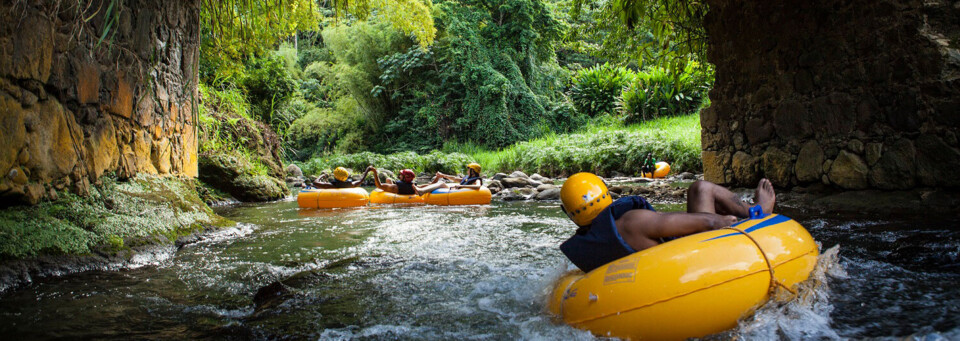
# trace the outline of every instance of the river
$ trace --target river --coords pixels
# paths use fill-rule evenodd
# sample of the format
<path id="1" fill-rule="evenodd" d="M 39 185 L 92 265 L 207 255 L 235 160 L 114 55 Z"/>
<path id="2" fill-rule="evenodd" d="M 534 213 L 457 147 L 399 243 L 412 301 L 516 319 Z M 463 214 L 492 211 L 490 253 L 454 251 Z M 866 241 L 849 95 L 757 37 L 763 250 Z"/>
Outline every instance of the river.
<path id="1" fill-rule="evenodd" d="M 395 206 L 329 210 L 299 210 L 294 200 L 261 204 L 240 204 L 216 209 L 218 213 L 240 224 L 176 251 L 160 251 L 144 258 L 140 267 L 122 271 L 93 271 L 40 281 L 0 296 L 0 334 L 9 339 L 93 338 L 102 339 L 375 339 L 591 340 L 591 334 L 556 323 L 544 311 L 543 299 L 553 281 L 569 267 L 557 246 L 574 230 L 555 203 L 500 202 L 478 207 Z M 785 208 L 784 213 L 805 225 L 829 256 L 817 269 L 821 283 L 806 290 L 805 299 L 786 304 L 768 305 L 733 331 L 711 337 L 715 339 L 854 339 L 867 338 L 898 339 L 909 335 L 925 340 L 960 340 L 960 224 L 956 221 L 884 221 L 824 215 Z M 264 298 L 253 299 L 259 289 L 286 278 L 281 295 L 263 289 Z M 654 205 L 663 210 L 683 210 L 683 205 Z"/>

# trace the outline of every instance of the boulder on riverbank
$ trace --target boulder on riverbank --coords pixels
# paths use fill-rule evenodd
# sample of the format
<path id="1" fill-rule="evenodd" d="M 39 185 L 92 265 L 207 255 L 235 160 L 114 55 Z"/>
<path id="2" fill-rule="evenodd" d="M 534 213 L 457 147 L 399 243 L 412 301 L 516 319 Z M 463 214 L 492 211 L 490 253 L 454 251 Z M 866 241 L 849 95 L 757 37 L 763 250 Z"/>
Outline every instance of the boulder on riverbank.
<path id="1" fill-rule="evenodd" d="M 225 192 L 241 201 L 257 202 L 277 200 L 289 195 L 289 190 L 284 182 L 274 177 L 261 174 L 255 174 L 252 166 L 244 160 L 233 156 L 214 154 L 201 156 L 199 163 L 199 179 L 212 187 Z"/>

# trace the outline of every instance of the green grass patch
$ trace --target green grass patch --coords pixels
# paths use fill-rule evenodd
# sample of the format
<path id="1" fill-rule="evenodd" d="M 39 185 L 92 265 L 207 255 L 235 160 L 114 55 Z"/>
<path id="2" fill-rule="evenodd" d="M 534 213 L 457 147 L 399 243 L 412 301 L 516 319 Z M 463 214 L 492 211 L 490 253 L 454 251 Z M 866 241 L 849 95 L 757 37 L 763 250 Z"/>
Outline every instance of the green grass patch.
<path id="1" fill-rule="evenodd" d="M 474 144 L 446 143 L 442 150 L 421 155 L 413 152 L 404 152 L 385 155 L 368 152 L 316 158 L 304 163 L 298 164 L 306 174 L 314 174 L 340 166 L 361 170 L 368 165 L 394 170 L 408 168 L 418 171 L 434 172 L 463 173 L 465 165 L 470 162 L 478 162 L 483 166 L 486 174 L 518 170 L 550 176 L 562 176 L 584 171 L 608 176 L 614 171 L 626 174 L 638 174 L 644 157 L 650 151 L 658 160 L 670 162 L 673 172 L 693 171 L 698 172 L 702 170 L 700 124 L 699 113 L 647 121 L 637 124 L 625 125 L 614 119 L 599 118 L 579 132 L 567 134 L 549 134 L 543 137 L 515 144 L 500 150 L 488 150 Z"/>

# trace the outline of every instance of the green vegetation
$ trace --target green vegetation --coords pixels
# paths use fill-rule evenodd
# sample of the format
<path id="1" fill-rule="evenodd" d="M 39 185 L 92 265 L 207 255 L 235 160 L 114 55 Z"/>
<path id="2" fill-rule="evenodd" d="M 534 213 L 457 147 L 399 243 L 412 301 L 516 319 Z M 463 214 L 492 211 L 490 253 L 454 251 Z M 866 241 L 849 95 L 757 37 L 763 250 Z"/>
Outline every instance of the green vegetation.
<path id="1" fill-rule="evenodd" d="M 28 207 L 14 207 L 0 210 L 0 259 L 11 259 L 50 255 L 72 254 L 79 255 L 101 253 L 111 256 L 120 251 L 145 244 L 172 243 L 179 237 L 202 231 L 209 227 L 224 226 L 230 222 L 214 214 L 197 196 L 194 183 L 175 179 L 140 176 L 125 182 L 117 182 L 105 177 L 103 185 L 94 188 L 88 196 L 81 197 L 64 191 L 59 200 Z"/>
<path id="2" fill-rule="evenodd" d="M 300 0 L 254 4 L 236 1 L 204 3 L 201 79 L 204 104 L 201 116 L 201 159 L 224 154 L 249 168 L 248 173 L 281 177 L 279 159 L 297 162 L 308 174 L 343 165 L 359 170 L 370 164 L 390 169 L 411 168 L 423 171 L 459 171 L 466 159 L 483 161 L 490 170 L 525 170 L 557 175 L 582 171 L 635 173 L 635 158 L 649 150 L 674 163 L 674 170 L 699 170 L 699 125 L 695 113 L 704 106 L 713 78 L 711 67 L 703 61 L 696 29 L 668 25 L 698 23 L 705 6 L 669 0 L 645 1 L 642 9 L 627 1 L 459 0 L 380 0 L 317 2 Z M 237 46 L 242 41 L 253 46 Z"/>
<path id="3" fill-rule="evenodd" d="M 305 174 L 312 175 L 340 166 L 361 170 L 370 165 L 395 171 L 406 168 L 421 172 L 463 173 L 465 165 L 470 162 L 479 162 L 488 176 L 496 172 L 509 172 L 519 170 L 550 176 L 562 176 L 584 171 L 610 176 L 614 171 L 626 174 L 639 174 L 643 156 L 650 151 L 659 159 L 671 163 L 672 172 L 700 171 L 702 167 L 700 156 L 700 127 L 699 114 L 654 119 L 639 124 L 625 125 L 609 116 L 603 116 L 579 132 L 566 134 L 552 134 L 494 151 L 472 144 L 447 143 L 442 150 L 423 154 L 403 152 L 386 155 L 367 152 L 312 159 L 304 163 L 299 163 Z"/>

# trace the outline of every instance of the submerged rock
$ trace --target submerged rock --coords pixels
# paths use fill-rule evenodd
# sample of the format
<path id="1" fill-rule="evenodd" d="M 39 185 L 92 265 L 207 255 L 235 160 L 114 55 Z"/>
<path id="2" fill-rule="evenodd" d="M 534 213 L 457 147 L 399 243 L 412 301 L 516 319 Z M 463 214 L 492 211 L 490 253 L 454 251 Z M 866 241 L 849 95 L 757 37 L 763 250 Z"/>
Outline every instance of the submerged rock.
<path id="1" fill-rule="evenodd" d="M 560 197 L 560 189 L 555 186 L 539 192 L 536 196 L 536 200 L 558 200 Z"/>

